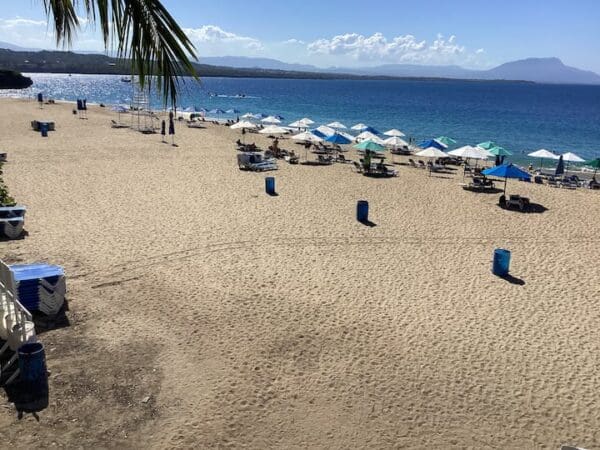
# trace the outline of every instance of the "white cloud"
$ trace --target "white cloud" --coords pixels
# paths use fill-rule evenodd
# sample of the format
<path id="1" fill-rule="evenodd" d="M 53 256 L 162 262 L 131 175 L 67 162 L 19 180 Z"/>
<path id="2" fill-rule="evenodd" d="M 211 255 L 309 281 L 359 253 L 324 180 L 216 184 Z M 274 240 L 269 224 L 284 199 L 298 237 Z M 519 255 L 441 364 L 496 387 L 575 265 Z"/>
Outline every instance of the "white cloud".
<path id="1" fill-rule="evenodd" d="M 288 45 L 305 45 L 306 43 L 307 42 L 297 39 L 293 38 L 282 42 L 283 44 Z"/>
<path id="2" fill-rule="evenodd" d="M 250 37 L 238 35 L 232 32 L 226 31 L 219 27 L 214 25 L 206 25 L 199 28 L 184 28 L 184 31 L 190 39 L 196 46 L 200 52 L 204 51 L 214 55 L 218 55 L 218 51 L 228 50 L 226 51 L 251 52 L 256 52 L 263 49 L 263 44 L 257 39 Z"/>
<path id="3" fill-rule="evenodd" d="M 484 50 L 469 53 L 465 46 L 457 44 L 457 38 L 453 35 L 446 39 L 443 35 L 439 34 L 433 42 L 429 43 L 425 40 L 420 40 L 410 34 L 398 36 L 389 39 L 381 33 L 375 33 L 369 37 L 355 33 L 349 33 L 335 36 L 329 39 L 320 39 L 309 44 L 307 48 L 312 55 L 327 55 L 335 58 L 337 63 L 344 63 L 348 58 L 357 62 L 419 63 L 438 64 L 460 63 L 472 60 L 473 56 L 482 54 Z"/>

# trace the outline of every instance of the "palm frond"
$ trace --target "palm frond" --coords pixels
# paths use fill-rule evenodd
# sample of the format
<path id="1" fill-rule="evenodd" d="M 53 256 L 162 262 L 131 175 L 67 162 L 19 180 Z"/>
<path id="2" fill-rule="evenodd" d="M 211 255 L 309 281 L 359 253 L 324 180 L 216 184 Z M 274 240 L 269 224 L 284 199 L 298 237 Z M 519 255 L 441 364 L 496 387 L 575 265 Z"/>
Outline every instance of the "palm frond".
<path id="1" fill-rule="evenodd" d="M 53 19 L 58 44 L 71 45 L 74 35 L 80 24 L 77 11 L 84 13 L 90 23 L 99 25 L 106 50 L 114 47 L 118 57 L 130 59 L 132 64 L 132 72 L 138 76 L 141 87 L 151 87 L 153 76 L 157 76 L 159 88 L 163 95 L 163 99 L 166 104 L 169 100 L 175 107 L 181 75 L 190 75 L 197 77 L 190 59 L 196 59 L 195 48 L 185 33 L 159 0 L 43 0 L 47 16 Z"/>

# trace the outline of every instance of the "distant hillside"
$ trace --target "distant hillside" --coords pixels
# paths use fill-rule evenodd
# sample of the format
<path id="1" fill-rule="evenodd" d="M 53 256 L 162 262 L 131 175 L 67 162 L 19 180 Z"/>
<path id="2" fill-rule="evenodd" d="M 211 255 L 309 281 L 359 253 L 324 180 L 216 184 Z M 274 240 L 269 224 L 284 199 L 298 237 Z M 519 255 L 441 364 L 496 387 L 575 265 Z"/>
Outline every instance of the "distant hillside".
<path id="1" fill-rule="evenodd" d="M 490 70 L 485 73 L 487 77 L 497 79 L 525 79 L 541 83 L 578 84 L 600 84 L 600 75 L 590 71 L 586 71 L 567 66 L 558 58 L 530 58 L 523 60 L 507 63 Z"/>
<path id="2" fill-rule="evenodd" d="M 230 67 L 235 68 L 257 68 L 273 70 L 293 71 L 312 72 L 324 72 L 324 70 L 312 65 L 294 64 L 286 63 L 275 59 L 267 58 L 241 57 L 231 56 L 226 56 L 222 57 L 200 57 L 200 63 L 209 65 Z"/>
<path id="3" fill-rule="evenodd" d="M 248 77 L 271 78 L 326 79 L 448 79 L 510 81 L 521 81 L 562 84 L 600 84 L 600 75 L 590 71 L 586 71 L 567 66 L 556 58 L 533 58 L 507 63 L 489 70 L 472 70 L 453 65 L 437 66 L 402 64 L 390 64 L 371 67 L 347 68 L 319 68 L 310 65 L 290 64 L 273 59 L 228 56 L 201 58 L 202 64 L 195 64 L 198 74 L 204 77 Z M 60 51 L 16 51 L 0 48 L 0 68 L 24 72 L 43 72 L 126 75 L 131 73 L 130 63 L 101 54 L 64 52 Z M 11 45 L 0 42 L 0 46 Z"/>
<path id="4" fill-rule="evenodd" d="M 23 52 L 0 49 L 0 68 L 31 73 L 69 73 L 131 75 L 131 65 L 129 61 L 117 60 L 106 55 L 92 54 L 79 54 L 71 52 L 51 51 Z M 378 75 L 364 75 L 327 72 L 311 72 L 254 68 L 237 68 L 207 65 L 203 64 L 193 64 L 200 77 L 267 78 L 312 79 L 385 79 L 398 78 Z"/>

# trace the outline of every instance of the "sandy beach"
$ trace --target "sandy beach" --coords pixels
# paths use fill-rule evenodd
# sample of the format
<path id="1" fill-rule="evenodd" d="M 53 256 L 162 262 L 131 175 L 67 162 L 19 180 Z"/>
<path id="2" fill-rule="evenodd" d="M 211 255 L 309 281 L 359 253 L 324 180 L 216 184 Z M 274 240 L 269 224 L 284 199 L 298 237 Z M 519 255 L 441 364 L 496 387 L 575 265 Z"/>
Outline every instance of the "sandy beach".
<path id="1" fill-rule="evenodd" d="M 17 202 L 28 207 L 25 239 L 0 242 L 0 257 L 10 263 L 43 261 L 64 266 L 67 278 L 70 326 L 40 334 L 50 372 L 50 405 L 37 420 L 29 414 L 19 421 L 12 405 L 0 400 L 0 426 L 5 447 L 226 448 L 557 448 L 562 442 L 600 448 L 600 346 L 599 191 L 572 191 L 509 180 L 508 193 L 525 195 L 548 210 L 527 214 L 498 208 L 498 194 L 477 194 L 461 190 L 462 172 L 428 177 L 427 172 L 399 164 L 397 179 L 371 179 L 351 172 L 350 164 L 319 167 L 281 165 L 275 175 L 279 197 L 264 195 L 264 175 L 239 171 L 235 162 L 238 131 L 209 124 L 203 130 L 177 126 L 176 147 L 161 143 L 160 136 L 109 127 L 116 114 L 93 105 L 88 120 L 79 120 L 66 104 L 47 105 L 41 111 L 34 101 L 1 99 L 0 149 L 9 154 L 3 176 Z M 495 247 L 512 251 L 512 282 L 493 276 L 490 261 Z M 57 129 L 46 139 L 30 129 L 31 119 L 54 119 Z M 374 228 L 355 221 L 356 200 L 369 200 Z M 266 149 L 268 138 L 253 134 L 246 139 Z M 300 150 L 298 145 L 283 139 L 282 148 Z"/>

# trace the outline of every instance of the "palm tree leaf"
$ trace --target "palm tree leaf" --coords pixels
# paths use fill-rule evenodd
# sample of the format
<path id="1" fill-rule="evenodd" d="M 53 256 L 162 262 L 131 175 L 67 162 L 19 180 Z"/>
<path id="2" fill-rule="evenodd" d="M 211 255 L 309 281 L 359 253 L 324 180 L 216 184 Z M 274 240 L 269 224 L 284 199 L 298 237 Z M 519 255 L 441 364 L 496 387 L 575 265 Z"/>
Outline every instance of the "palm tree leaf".
<path id="1" fill-rule="evenodd" d="M 151 87 L 155 74 L 158 87 L 162 93 L 165 104 L 169 101 L 176 107 L 178 90 L 182 74 L 197 77 L 190 59 L 196 59 L 195 48 L 185 33 L 159 0 L 43 0 L 47 16 L 53 19 L 57 42 L 71 45 L 72 39 L 80 23 L 76 12 L 82 10 L 90 22 L 99 25 L 106 49 L 115 48 L 118 57 L 130 59 L 133 73 L 138 75 L 139 82 L 142 87 Z"/>

